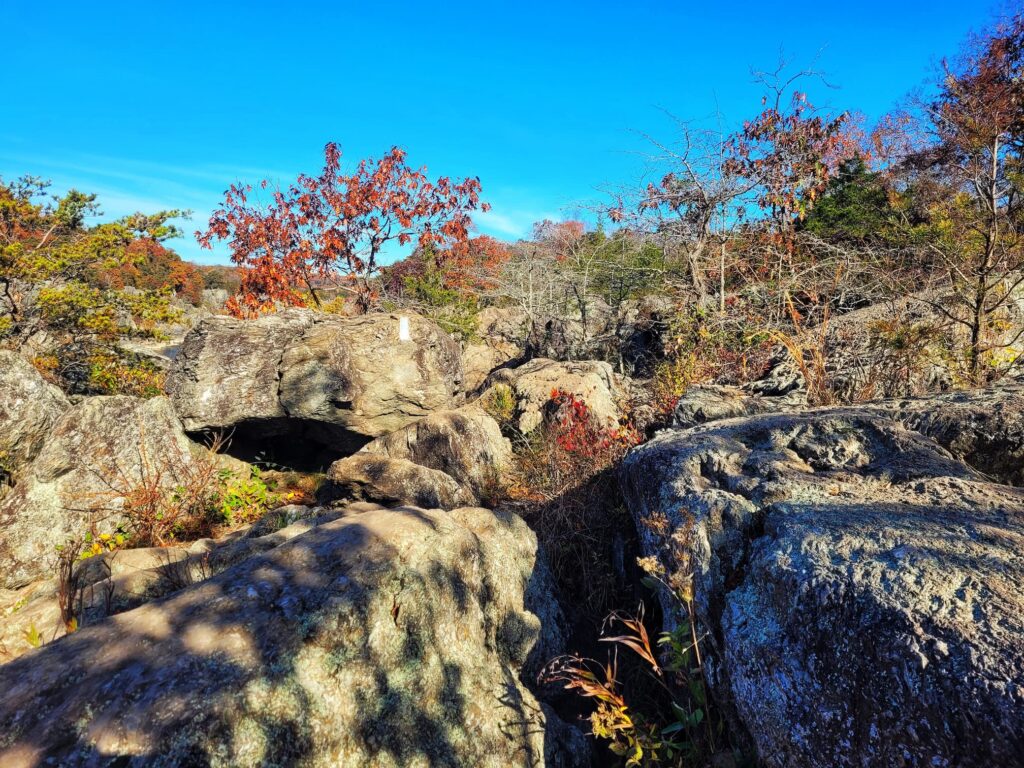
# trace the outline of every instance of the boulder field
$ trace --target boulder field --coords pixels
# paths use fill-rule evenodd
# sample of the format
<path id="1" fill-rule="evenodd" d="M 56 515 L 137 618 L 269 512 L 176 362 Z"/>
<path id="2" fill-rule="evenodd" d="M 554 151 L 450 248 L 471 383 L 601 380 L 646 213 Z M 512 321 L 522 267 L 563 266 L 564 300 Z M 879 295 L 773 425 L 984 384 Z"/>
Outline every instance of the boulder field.
<path id="1" fill-rule="evenodd" d="M 535 682 L 541 665 L 568 649 L 564 616 L 537 537 L 519 517 L 484 508 L 515 458 L 510 441 L 544 426 L 555 389 L 579 397 L 603 426 L 614 427 L 639 386 L 605 362 L 528 358 L 522 318 L 509 310 L 480 319 L 493 338 L 463 347 L 425 317 L 385 314 L 346 318 L 292 310 L 250 321 L 207 316 L 189 333 L 170 372 L 167 397 L 65 397 L 19 357 L 0 356 L 0 452 L 15 482 L 0 502 L 0 766 L 347 765 L 590 766 L 590 742 L 554 712 Z M 617 472 L 624 501 L 635 522 L 644 560 L 669 584 L 658 596 L 666 630 L 692 613 L 701 632 L 707 680 L 736 740 L 768 768 L 853 768 L 894 765 L 939 768 L 1024 765 L 1024 380 L 1009 379 L 989 389 L 876 401 L 848 407 L 810 408 L 800 372 L 780 358 L 764 379 L 744 387 L 694 386 L 678 401 L 671 426 L 630 452 Z M 82 626 L 69 634 L 60 617 L 53 546 L 87 529 L 114 530 L 131 488 L 149 486 L 170 494 L 197 465 L 248 466 L 212 455 L 192 438 L 210 431 L 276 444 L 287 452 L 315 442 L 329 457 L 315 507 L 289 505 L 217 538 L 103 554 L 79 564 Z M 657 359 L 657 333 L 639 343 L 648 361 Z"/>

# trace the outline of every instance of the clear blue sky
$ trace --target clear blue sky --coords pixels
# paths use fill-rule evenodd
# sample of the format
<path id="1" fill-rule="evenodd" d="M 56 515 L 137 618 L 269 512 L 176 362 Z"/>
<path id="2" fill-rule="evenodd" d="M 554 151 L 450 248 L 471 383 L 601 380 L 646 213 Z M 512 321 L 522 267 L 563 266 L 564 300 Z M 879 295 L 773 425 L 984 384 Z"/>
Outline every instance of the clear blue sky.
<path id="1" fill-rule="evenodd" d="M 432 175 L 478 175 L 494 211 L 479 219 L 480 231 L 510 240 L 525 235 L 534 220 L 570 215 L 579 202 L 598 198 L 597 186 L 627 183 L 643 172 L 641 131 L 669 138 L 673 127 L 659 107 L 688 118 L 704 118 L 717 111 L 736 122 L 758 112 L 760 91 L 751 81 L 751 67 L 773 67 L 782 49 L 795 65 L 815 64 L 842 88 L 826 95 L 831 105 L 877 117 L 924 80 L 942 55 L 954 54 L 968 31 L 981 27 L 1003 6 L 984 0 L 863 0 L 857 3 L 693 2 L 425 2 L 225 3 L 85 3 L 0 0 L 5 73 L 0 101 L 0 174 L 6 178 L 31 173 L 51 178 L 58 187 L 98 192 L 107 215 L 173 207 L 194 209 L 188 232 L 203 224 L 230 181 L 291 180 L 299 171 L 319 171 L 325 141 L 338 140 L 349 160 L 378 155 L 395 143 L 406 148 L 413 165 L 427 165 Z M 191 237 L 170 243 L 185 259 L 225 262 L 227 252 L 202 252 Z"/>

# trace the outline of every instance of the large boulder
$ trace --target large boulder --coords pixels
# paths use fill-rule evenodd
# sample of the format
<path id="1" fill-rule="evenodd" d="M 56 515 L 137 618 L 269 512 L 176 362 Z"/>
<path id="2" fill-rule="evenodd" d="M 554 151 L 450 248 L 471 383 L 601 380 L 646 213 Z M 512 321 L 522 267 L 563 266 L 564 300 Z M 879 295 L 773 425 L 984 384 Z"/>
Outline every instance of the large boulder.
<path id="1" fill-rule="evenodd" d="M 655 559 L 666 582 L 692 594 L 698 623 L 705 630 L 706 674 L 717 698 L 754 743 L 763 765 L 793 768 L 877 765 L 960 766 L 1021 765 L 1024 745 L 1024 491 L 990 482 L 932 441 L 882 414 L 852 408 L 752 416 L 662 433 L 626 457 L 620 482 L 647 556 Z M 680 619 L 677 599 L 662 595 L 669 626 Z"/>
<path id="2" fill-rule="evenodd" d="M 546 409 L 551 401 L 553 391 L 558 390 L 574 395 L 584 402 L 598 422 L 609 428 L 617 426 L 621 417 L 620 404 L 624 398 L 623 388 L 609 363 L 597 361 L 560 362 L 539 357 L 515 369 L 500 369 L 490 376 L 485 385 L 486 389 L 503 385 L 509 387 L 516 402 L 515 423 L 520 432 L 527 434 L 542 424 Z"/>
<path id="3" fill-rule="evenodd" d="M 472 489 L 478 499 L 494 489 L 495 483 L 512 460 L 511 443 L 502 434 L 499 425 L 477 402 L 454 410 L 438 411 L 388 435 L 376 439 L 362 448 L 364 452 L 410 461 L 428 468 L 441 471 Z"/>
<path id="4" fill-rule="evenodd" d="M 187 439 L 168 399 L 162 397 L 146 400 L 125 396 L 90 397 L 65 412 L 55 424 L 39 455 L 21 472 L 17 485 L 0 502 L 0 587 L 13 588 L 46 574 L 52 568 L 56 545 L 93 530 L 109 533 L 120 523 L 126 498 L 146 487 L 172 488 L 182 483 L 201 450 Z"/>
<path id="5" fill-rule="evenodd" d="M 446 509 L 451 509 L 476 503 L 476 499 L 472 491 L 444 472 L 416 464 L 409 460 L 360 452 L 355 455 L 333 462 L 318 493 L 319 502 L 327 504 L 339 502 L 364 501 L 387 505 L 410 505 Z"/>
<path id="6" fill-rule="evenodd" d="M 271 424 L 287 415 L 279 399 L 279 370 L 281 359 L 290 343 L 313 323 L 313 314 L 306 312 L 291 310 L 253 320 L 242 320 L 224 316 L 206 317 L 187 335 L 177 355 L 166 388 L 186 429 L 190 431 L 226 429 L 250 422 Z"/>
<path id="7" fill-rule="evenodd" d="M 51 429 L 70 404 L 59 388 L 47 382 L 33 366 L 17 354 L 8 350 L 0 350 L 0 481 L 3 474 L 13 471 L 38 454 Z"/>
<path id="8" fill-rule="evenodd" d="M 293 341 L 286 350 L 280 363 L 280 402 L 289 416 L 341 428 L 345 432 L 371 438 L 396 430 L 434 410 L 452 405 L 462 393 L 461 359 L 457 343 L 436 324 L 417 315 L 374 314 L 349 318 L 332 317 L 315 323 Z"/>
<path id="9" fill-rule="evenodd" d="M 188 335 L 178 355 L 166 387 L 188 431 L 235 429 L 241 437 L 265 438 L 276 435 L 306 436 L 345 452 L 355 450 L 370 439 L 399 428 L 436 409 L 455 405 L 462 392 L 462 371 L 458 345 L 434 323 L 416 315 L 379 314 L 347 317 L 292 310 L 247 321 L 224 317 L 208 317 Z"/>
<path id="10" fill-rule="evenodd" d="M 912 429 L 931 438 L 972 467 L 1003 482 L 1017 486 L 1024 486 L 1024 382 L 1009 379 L 985 389 L 866 404 L 865 408 L 890 415 Z"/>
<path id="11" fill-rule="evenodd" d="M 672 426 L 681 429 L 724 419 L 776 411 L 773 398 L 763 398 L 739 387 L 724 385 L 705 384 L 690 386 L 678 400 L 672 413 Z"/>
<path id="12" fill-rule="evenodd" d="M 82 589 L 74 610 L 77 627 L 90 626 L 112 615 L 130 610 L 200 582 L 247 558 L 273 548 L 326 522 L 345 515 L 382 508 L 378 505 L 357 503 L 334 509 L 290 505 L 270 511 L 256 523 L 233 530 L 216 539 L 206 538 L 177 546 L 117 549 L 80 560 L 75 567 L 75 577 Z M 28 639 L 35 633 L 42 644 L 68 634 L 60 610 L 59 581 L 56 577 L 37 581 L 16 590 L 0 590 L 0 653 L 0 665 L 32 651 L 33 645 Z"/>
<path id="13" fill-rule="evenodd" d="M 174 595 L 86 628 L 0 667 L 0 763 L 6 767 L 126 765 L 131 766 L 396 765 L 571 766 L 588 764 L 586 741 L 540 704 L 523 681 L 540 660 L 560 651 L 558 628 L 540 623 L 538 616 L 557 617 L 546 572 L 537 561 L 536 538 L 520 519 L 477 509 L 448 512 L 413 509 L 369 511 L 328 522 Z"/>

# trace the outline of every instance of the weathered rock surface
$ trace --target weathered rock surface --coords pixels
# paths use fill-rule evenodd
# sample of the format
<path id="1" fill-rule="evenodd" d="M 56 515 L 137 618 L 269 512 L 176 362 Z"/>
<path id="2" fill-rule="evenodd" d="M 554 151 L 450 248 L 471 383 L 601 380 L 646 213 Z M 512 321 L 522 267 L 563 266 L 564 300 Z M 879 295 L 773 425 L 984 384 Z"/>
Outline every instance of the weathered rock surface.
<path id="1" fill-rule="evenodd" d="M 774 398 L 763 398 L 735 386 L 707 384 L 691 386 L 679 399 L 673 411 L 671 426 L 682 429 L 725 419 L 776 411 L 774 407 Z"/>
<path id="2" fill-rule="evenodd" d="M 13 588 L 46 574 L 53 566 L 55 546 L 94 527 L 100 532 L 111 532 L 120 521 L 125 495 L 143 485 L 156 484 L 168 489 L 180 484 L 201 449 L 189 442 L 167 397 L 142 400 L 126 396 L 90 397 L 63 413 L 37 457 L 22 471 L 17 484 L 0 502 L 0 587 Z"/>
<path id="3" fill-rule="evenodd" d="M 225 429 L 250 421 L 268 422 L 285 417 L 286 413 L 279 399 L 279 365 L 285 350 L 298 335 L 313 324 L 312 313 L 291 310 L 249 321 L 222 316 L 205 317 L 185 338 L 167 382 L 167 390 L 186 429 L 190 431 Z"/>
<path id="4" fill-rule="evenodd" d="M 247 558 L 273 548 L 326 522 L 342 516 L 382 508 L 378 505 L 358 503 L 335 509 L 291 505 L 268 512 L 260 521 L 231 532 L 218 539 L 202 539 L 187 545 L 117 550 L 88 558 L 77 565 L 76 575 L 82 587 L 82 602 L 75 610 L 78 626 L 90 626 L 112 615 L 126 611 L 198 583 Z M 35 631 L 44 644 L 67 634 L 59 609 L 57 578 L 48 578 L 15 590 L 0 590 L 0 665 L 30 652 L 32 647 L 27 638 Z"/>
<path id="5" fill-rule="evenodd" d="M 350 318 L 329 318 L 316 322 L 287 347 L 280 364 L 280 400 L 288 416 L 340 427 L 346 431 L 367 437 L 376 437 L 400 428 L 434 410 L 452 405 L 462 393 L 462 369 L 458 345 L 433 322 L 416 315 L 403 315 L 408 322 L 408 339 L 400 339 L 400 315 L 374 314 Z"/>
<path id="6" fill-rule="evenodd" d="M 657 556 L 671 584 L 692 582 L 698 621 L 708 631 L 706 672 L 719 700 L 730 704 L 766 766 L 837 768 L 868 765 L 960 766 L 1020 765 L 1024 754 L 1024 500 L 1023 490 L 994 484 L 925 437 L 880 414 L 852 408 L 745 417 L 664 433 L 629 454 L 621 471 L 622 489 L 638 526 L 645 554 Z M 663 603 L 671 622 L 677 604 L 666 597 Z"/>
<path id="7" fill-rule="evenodd" d="M 133 766 L 388 765 L 570 766 L 586 764 L 587 743 L 548 711 L 519 679 L 522 673 L 560 649 L 561 636 L 536 616 L 557 614 L 543 568 L 536 567 L 536 538 L 520 519 L 471 508 L 447 512 L 410 509 L 371 511 L 328 522 L 172 596 L 87 627 L 0 668 L 0 764 L 12 768 L 52 764 L 64 766 L 123 765 Z"/>
<path id="8" fill-rule="evenodd" d="M 30 363 L 12 351 L 0 350 L 0 472 L 15 470 L 38 454 L 50 430 L 70 404 L 60 389 L 48 383 Z"/>
<path id="9" fill-rule="evenodd" d="M 364 452 L 409 461 L 445 473 L 471 489 L 478 499 L 492 489 L 495 482 L 512 460 L 512 451 L 510 441 L 503 436 L 499 425 L 482 407 L 474 403 L 454 410 L 438 411 L 388 435 L 376 439 L 362 448 Z"/>
<path id="10" fill-rule="evenodd" d="M 1005 380 L 990 388 L 925 397 L 865 404 L 865 408 L 890 415 L 910 428 L 931 438 L 969 465 L 1001 482 L 1024 487 L 1024 382 Z"/>
<path id="11" fill-rule="evenodd" d="M 417 464 L 405 459 L 360 452 L 354 455 L 334 462 L 328 470 L 326 478 L 317 495 L 321 503 L 328 504 L 336 502 L 363 501 L 387 505 L 409 505 L 448 509 L 474 504 L 476 500 L 472 491 L 444 472 Z"/>
<path id="12" fill-rule="evenodd" d="M 433 322 L 408 314 L 408 339 L 400 337 L 400 316 L 384 314 L 344 317 L 292 310 L 247 321 L 223 317 L 208 317 L 187 336 L 168 381 L 168 391 L 188 431 L 238 428 L 261 437 L 306 432 L 317 440 L 347 451 L 355 450 L 368 440 L 399 428 L 433 410 L 454 405 L 462 393 L 462 371 L 458 345 Z"/>
<path id="13" fill-rule="evenodd" d="M 502 383 L 510 388 L 517 403 L 515 418 L 517 428 L 525 434 L 537 428 L 543 422 L 545 409 L 550 401 L 552 392 L 557 389 L 575 395 L 586 403 L 592 415 L 605 426 L 612 427 L 617 426 L 621 415 L 619 405 L 624 395 L 617 377 L 608 363 L 595 361 L 561 362 L 540 358 L 513 369 L 500 369 L 489 377 L 485 386 L 489 388 Z"/>

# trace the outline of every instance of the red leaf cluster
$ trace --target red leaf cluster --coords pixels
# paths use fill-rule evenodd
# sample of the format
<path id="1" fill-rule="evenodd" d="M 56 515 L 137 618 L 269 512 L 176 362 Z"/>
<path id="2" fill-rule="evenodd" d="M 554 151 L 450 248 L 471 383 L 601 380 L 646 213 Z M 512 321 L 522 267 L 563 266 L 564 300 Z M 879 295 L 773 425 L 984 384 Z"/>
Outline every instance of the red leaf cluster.
<path id="1" fill-rule="evenodd" d="M 424 170 L 408 166 L 404 149 L 395 147 L 377 161 L 362 160 L 351 174 L 341 171 L 341 149 L 333 142 L 325 146 L 325 166 L 318 176 L 302 175 L 286 189 L 273 191 L 271 203 L 260 203 L 251 185 L 232 184 L 220 208 L 211 216 L 207 231 L 195 233 L 201 245 L 210 249 L 214 241 L 228 241 L 234 263 L 244 268 L 240 292 L 228 306 L 233 313 L 247 316 L 271 310 L 278 304 L 299 305 L 306 303 L 304 290 L 316 300 L 316 286 L 341 280 L 355 291 L 360 306 L 365 310 L 377 300 L 371 279 L 376 273 L 381 252 L 390 242 L 401 246 L 415 241 L 423 248 L 451 248 L 467 241 L 472 211 L 490 208 L 479 200 L 481 185 L 477 178 L 454 181 L 444 176 L 430 182 Z M 270 185 L 265 181 L 258 186 L 265 190 Z"/>

